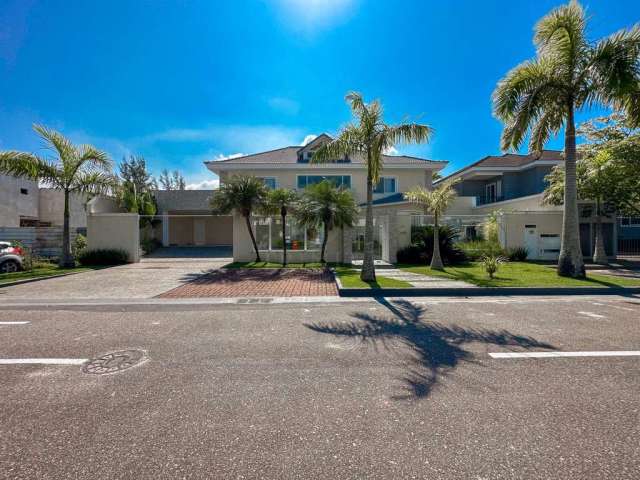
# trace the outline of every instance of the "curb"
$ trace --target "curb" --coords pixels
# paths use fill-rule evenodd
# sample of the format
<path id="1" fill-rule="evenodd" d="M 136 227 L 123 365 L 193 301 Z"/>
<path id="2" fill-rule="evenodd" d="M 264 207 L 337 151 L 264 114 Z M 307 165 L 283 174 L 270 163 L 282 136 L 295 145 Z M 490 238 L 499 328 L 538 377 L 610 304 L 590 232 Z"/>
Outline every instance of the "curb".
<path id="1" fill-rule="evenodd" d="M 640 294 L 640 287 L 481 287 L 459 288 L 372 288 L 368 289 L 360 288 L 343 288 L 336 276 L 336 282 L 338 286 L 338 293 L 340 297 L 405 297 L 428 296 L 458 296 L 462 297 L 497 296 L 544 296 L 577 295 L 627 295 Z"/>

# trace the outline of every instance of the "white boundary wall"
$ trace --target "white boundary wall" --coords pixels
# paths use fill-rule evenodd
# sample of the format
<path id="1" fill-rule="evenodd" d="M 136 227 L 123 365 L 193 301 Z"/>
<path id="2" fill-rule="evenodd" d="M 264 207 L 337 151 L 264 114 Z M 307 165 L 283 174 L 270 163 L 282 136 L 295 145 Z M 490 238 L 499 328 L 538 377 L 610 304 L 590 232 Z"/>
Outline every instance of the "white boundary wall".
<path id="1" fill-rule="evenodd" d="M 108 213 L 104 214 L 87 215 L 87 249 L 120 249 L 126 251 L 129 257 L 129 262 L 135 263 L 140 261 L 140 238 L 139 215 L 134 213 Z"/>

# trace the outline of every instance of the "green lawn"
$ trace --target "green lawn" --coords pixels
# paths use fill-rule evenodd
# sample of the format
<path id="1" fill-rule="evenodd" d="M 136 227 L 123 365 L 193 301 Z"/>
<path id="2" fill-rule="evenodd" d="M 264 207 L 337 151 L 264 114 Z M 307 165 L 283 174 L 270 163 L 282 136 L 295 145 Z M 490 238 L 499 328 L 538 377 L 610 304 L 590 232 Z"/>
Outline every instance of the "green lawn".
<path id="1" fill-rule="evenodd" d="M 348 267 L 343 266 L 334 268 L 336 275 L 340 280 L 344 288 L 410 288 L 413 286 L 407 282 L 378 275 L 376 275 L 376 282 L 363 282 L 360 278 L 360 271 Z"/>
<path id="2" fill-rule="evenodd" d="M 67 273 L 77 273 L 94 269 L 90 267 L 60 268 L 56 265 L 51 264 L 46 266 L 39 266 L 30 271 L 23 271 L 11 273 L 0 274 L 0 285 L 20 280 L 36 278 L 41 278 L 59 275 Z"/>
<path id="3" fill-rule="evenodd" d="M 511 262 L 503 264 L 495 275 L 493 279 L 489 279 L 481 264 L 475 261 L 465 265 L 446 267 L 444 271 L 431 270 L 428 266 L 404 265 L 397 265 L 401 269 L 430 276 L 447 278 L 463 281 L 483 287 L 573 287 L 577 286 L 584 287 L 631 287 L 640 286 L 640 279 L 632 279 L 607 275 L 600 275 L 588 272 L 586 281 L 558 276 L 553 266 L 544 265 L 526 262 Z"/>

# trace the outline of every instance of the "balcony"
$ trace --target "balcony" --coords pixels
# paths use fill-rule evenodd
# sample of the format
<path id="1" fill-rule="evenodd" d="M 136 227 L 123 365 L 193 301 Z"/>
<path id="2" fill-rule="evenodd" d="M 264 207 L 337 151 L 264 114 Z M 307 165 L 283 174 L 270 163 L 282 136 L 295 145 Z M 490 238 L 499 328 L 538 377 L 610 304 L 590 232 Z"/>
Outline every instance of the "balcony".
<path id="1" fill-rule="evenodd" d="M 476 206 L 480 206 L 499 202 L 505 200 L 504 196 L 498 196 L 492 195 L 494 196 L 479 195 L 481 196 L 476 196 Z"/>

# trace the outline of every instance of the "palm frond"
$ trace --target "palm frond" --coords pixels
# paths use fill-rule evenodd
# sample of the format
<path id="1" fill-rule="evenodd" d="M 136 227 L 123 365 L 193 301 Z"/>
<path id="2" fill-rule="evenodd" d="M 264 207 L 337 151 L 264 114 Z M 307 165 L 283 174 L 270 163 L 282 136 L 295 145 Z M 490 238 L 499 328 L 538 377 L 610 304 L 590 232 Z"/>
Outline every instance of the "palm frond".
<path id="1" fill-rule="evenodd" d="M 425 124 L 409 123 L 405 123 L 395 126 L 385 126 L 384 131 L 385 137 L 389 139 L 393 146 L 400 143 L 412 144 L 413 143 L 417 144 L 429 142 L 434 132 L 433 128 Z"/>
<path id="2" fill-rule="evenodd" d="M 343 128 L 337 138 L 321 146 L 314 152 L 311 163 L 331 163 L 341 161 L 353 155 L 360 154 L 363 150 L 363 143 L 361 137 L 361 133 L 357 126 L 350 124 Z"/>
<path id="3" fill-rule="evenodd" d="M 63 170 L 67 170 L 67 164 L 73 162 L 76 156 L 76 151 L 71 141 L 59 132 L 48 127 L 41 125 L 35 124 L 33 128 L 43 140 L 46 146 L 56 152 L 63 166 Z"/>
<path id="4" fill-rule="evenodd" d="M 359 117 L 366 112 L 367 108 L 361 93 L 352 91 L 345 96 L 345 99 L 351 108 L 352 112 Z"/>
<path id="5" fill-rule="evenodd" d="M 103 170 L 111 170 L 113 163 L 107 153 L 98 149 L 91 145 L 81 145 L 76 148 L 79 164 L 82 166 L 86 166 Z"/>
<path id="6" fill-rule="evenodd" d="M 538 55 L 558 59 L 561 65 L 576 65 L 588 45 L 585 37 L 586 17 L 582 7 L 577 1 L 573 0 L 568 4 L 557 7 L 541 19 L 534 28 L 534 42 L 538 51 Z"/>
<path id="7" fill-rule="evenodd" d="M 75 175 L 72 183 L 70 186 L 70 190 L 78 193 L 85 193 L 95 195 L 107 194 L 112 193 L 118 184 L 117 179 L 114 175 L 108 173 L 95 171 L 80 171 Z"/>
<path id="8" fill-rule="evenodd" d="M 531 132 L 529 140 L 529 151 L 536 154 L 541 154 L 545 144 L 553 135 L 557 135 L 563 125 L 563 118 L 561 106 L 556 107 L 558 108 L 549 108 L 544 111 L 535 122 L 531 129 Z"/>
<path id="9" fill-rule="evenodd" d="M 0 173 L 14 176 L 27 178 L 33 180 L 38 180 L 45 184 L 55 187 L 60 185 L 59 181 L 61 172 L 58 166 L 54 163 L 33 154 L 23 152 L 11 151 L 0 152 Z"/>

